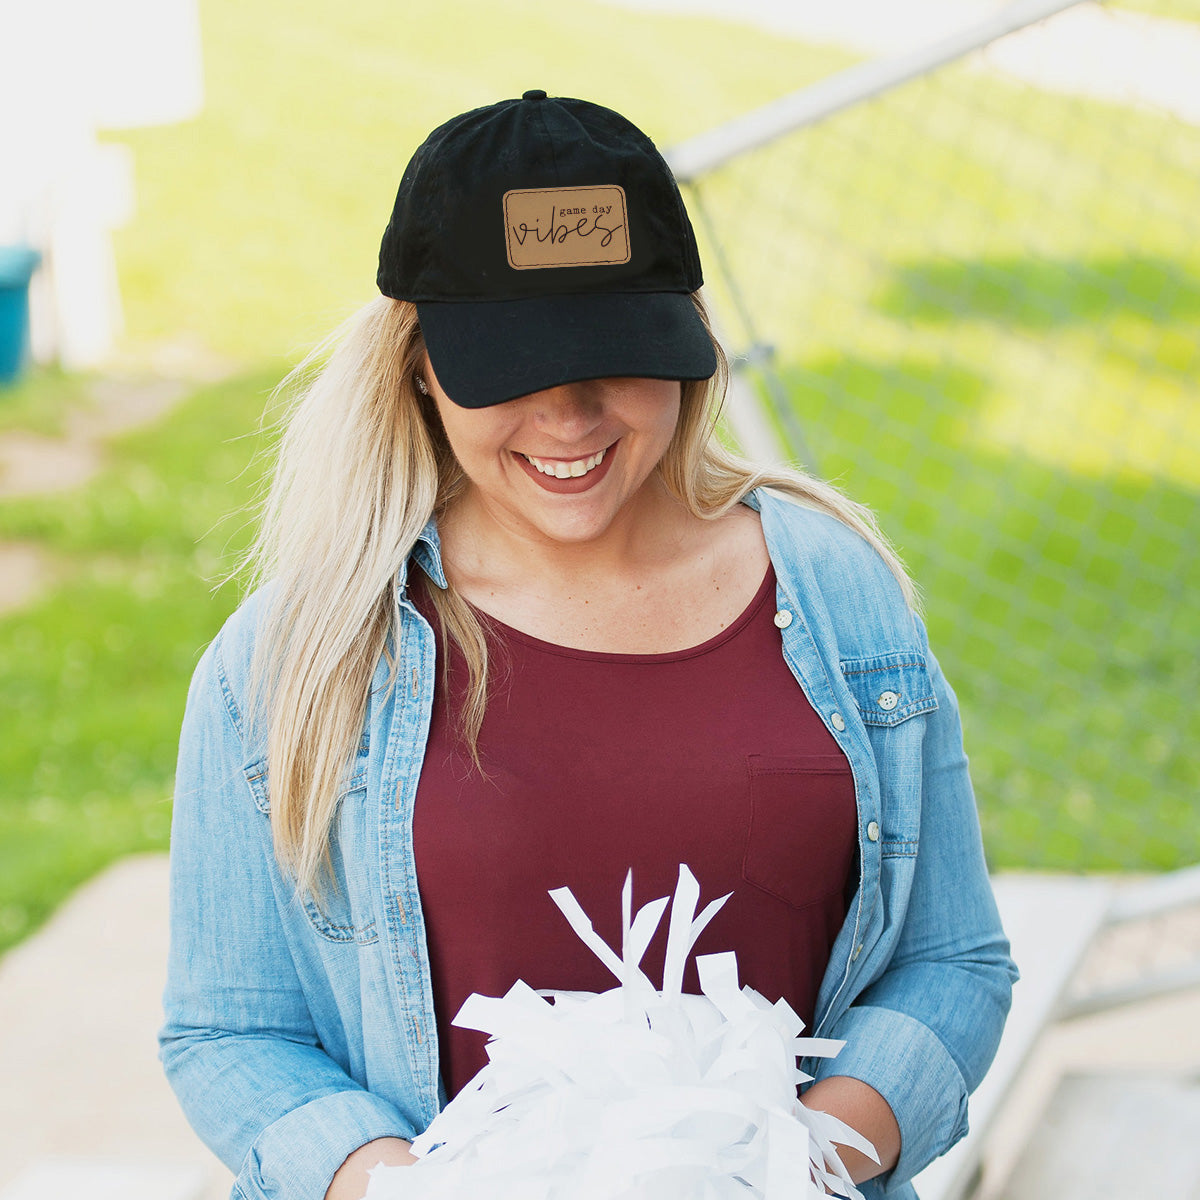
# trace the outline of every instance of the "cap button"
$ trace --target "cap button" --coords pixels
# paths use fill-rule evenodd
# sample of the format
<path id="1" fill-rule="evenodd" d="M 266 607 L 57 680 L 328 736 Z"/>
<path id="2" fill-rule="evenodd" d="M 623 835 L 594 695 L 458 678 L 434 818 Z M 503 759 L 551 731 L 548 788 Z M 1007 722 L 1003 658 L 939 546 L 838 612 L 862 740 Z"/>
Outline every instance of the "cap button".
<path id="1" fill-rule="evenodd" d="M 543 100 L 547 98 L 547 94 L 544 90 L 538 89 L 532 89 L 523 93 L 522 100 Z"/>

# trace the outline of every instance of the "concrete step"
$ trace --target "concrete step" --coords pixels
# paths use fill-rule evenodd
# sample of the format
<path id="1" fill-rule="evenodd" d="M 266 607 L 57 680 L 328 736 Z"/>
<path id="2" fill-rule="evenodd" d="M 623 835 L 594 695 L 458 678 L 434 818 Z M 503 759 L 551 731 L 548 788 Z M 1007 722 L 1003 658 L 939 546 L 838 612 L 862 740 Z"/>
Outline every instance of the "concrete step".
<path id="1" fill-rule="evenodd" d="M 1160 1197 L 1175 1200 L 1200 1200 L 1200 1079 L 1151 1074 L 1079 1073 L 1063 1078 L 1043 1111 L 1037 1129 L 1020 1154 L 1001 1194 L 1001 1200 L 1149 1200 Z"/>

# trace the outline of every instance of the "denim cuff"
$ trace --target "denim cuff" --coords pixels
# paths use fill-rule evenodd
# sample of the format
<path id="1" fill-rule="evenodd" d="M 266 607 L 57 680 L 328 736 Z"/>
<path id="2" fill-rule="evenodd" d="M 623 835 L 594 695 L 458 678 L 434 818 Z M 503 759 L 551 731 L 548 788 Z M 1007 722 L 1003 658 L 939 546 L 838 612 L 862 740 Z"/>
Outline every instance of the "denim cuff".
<path id="1" fill-rule="evenodd" d="M 846 1045 L 835 1058 L 818 1060 L 807 1068 L 819 1079 L 843 1075 L 861 1080 L 879 1092 L 892 1109 L 901 1133 L 901 1152 L 896 1168 L 879 1179 L 887 1193 L 909 1181 L 932 1160 L 945 1152 L 967 1132 L 967 1090 L 961 1072 L 944 1045 L 927 1026 L 900 1011 L 867 1005 L 851 1007 L 827 1036 L 846 1040 Z"/>
<path id="2" fill-rule="evenodd" d="M 324 1095 L 294 1109 L 266 1128 L 255 1141 L 232 1188 L 232 1200 L 322 1200 L 335 1173 L 350 1153 L 376 1138 L 397 1137 L 410 1140 L 416 1135 L 398 1111 L 388 1102 L 364 1090 L 348 1090 Z"/>

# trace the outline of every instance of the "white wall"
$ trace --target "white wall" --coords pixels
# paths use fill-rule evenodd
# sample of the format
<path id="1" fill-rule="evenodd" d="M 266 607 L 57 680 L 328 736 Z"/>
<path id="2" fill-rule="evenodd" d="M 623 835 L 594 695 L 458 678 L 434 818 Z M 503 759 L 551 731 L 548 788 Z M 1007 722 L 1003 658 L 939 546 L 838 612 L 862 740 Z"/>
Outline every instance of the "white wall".
<path id="1" fill-rule="evenodd" d="M 0 243 L 27 242 L 43 253 L 43 264 L 30 291 L 34 356 L 43 361 L 57 359 L 72 369 L 102 362 L 120 329 L 120 301 L 110 231 L 129 220 L 135 207 L 132 159 L 124 147 L 99 144 L 97 132 L 179 121 L 195 116 L 202 106 L 203 90 L 200 32 L 195 0 L 0 0 Z"/>

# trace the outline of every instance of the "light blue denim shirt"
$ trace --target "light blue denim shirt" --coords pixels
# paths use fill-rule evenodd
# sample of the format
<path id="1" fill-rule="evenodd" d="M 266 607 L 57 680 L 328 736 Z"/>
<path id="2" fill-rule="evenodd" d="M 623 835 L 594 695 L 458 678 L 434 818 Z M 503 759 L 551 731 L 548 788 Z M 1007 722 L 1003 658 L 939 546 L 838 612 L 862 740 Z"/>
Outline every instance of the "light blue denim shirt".
<path id="1" fill-rule="evenodd" d="M 406 597 L 407 563 L 397 577 L 399 676 L 389 689 L 387 662 L 379 662 L 357 757 L 348 770 L 330 847 L 338 885 L 319 902 L 297 896 L 273 860 L 264 747 L 249 731 L 244 697 L 259 604 L 253 596 L 228 621 L 194 672 L 182 731 L 172 835 L 172 940 L 160 1050 L 170 1080 L 193 1127 L 235 1173 L 234 1199 L 320 1200 L 336 1168 L 355 1148 L 379 1136 L 414 1137 L 439 1110 L 438 1043 L 425 932 L 411 839 L 412 817 L 435 686 L 435 636 Z M 746 501 L 759 510 L 777 579 L 781 650 L 792 673 L 852 765 L 858 813 L 859 886 L 832 952 L 817 999 L 815 1033 L 848 1042 L 838 1058 L 801 1064 L 819 1077 L 836 1073 L 864 1079 L 887 1099 L 900 1125 L 903 1152 L 894 1170 L 862 1188 L 868 1197 L 913 1197 L 910 1178 L 967 1131 L 967 1095 L 979 1083 L 997 1047 L 1016 975 L 989 886 L 955 699 L 893 577 L 866 541 L 834 519 L 760 491 Z M 436 529 L 430 525 L 411 555 L 437 585 L 444 586 Z"/>

